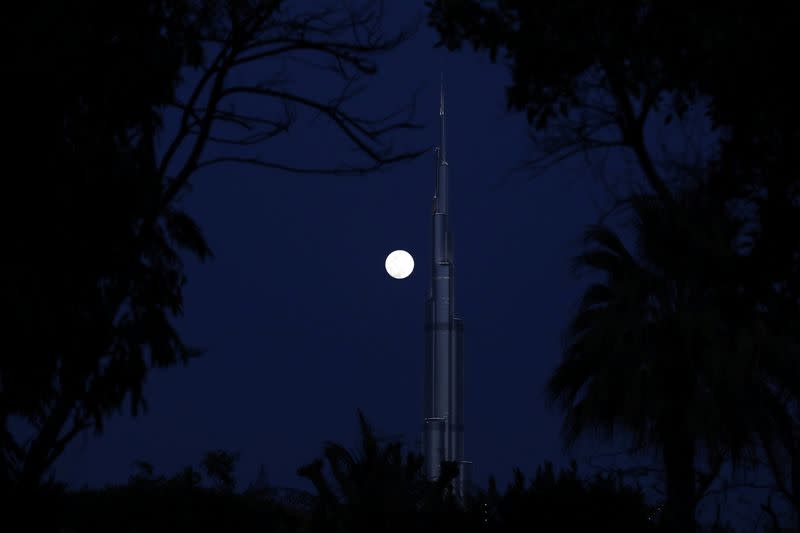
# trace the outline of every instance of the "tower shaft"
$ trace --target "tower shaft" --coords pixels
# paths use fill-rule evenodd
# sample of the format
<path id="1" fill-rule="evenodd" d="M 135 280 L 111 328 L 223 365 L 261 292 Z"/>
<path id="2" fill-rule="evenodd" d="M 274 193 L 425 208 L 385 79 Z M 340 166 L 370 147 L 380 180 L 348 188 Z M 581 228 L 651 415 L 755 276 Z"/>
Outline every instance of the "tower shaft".
<path id="1" fill-rule="evenodd" d="M 436 178 L 432 220 L 432 262 L 430 291 L 427 304 L 426 337 L 425 384 L 423 440 L 426 474 L 430 480 L 439 477 L 441 461 L 454 461 L 458 463 L 460 470 L 456 485 L 457 493 L 463 495 L 465 483 L 467 479 L 469 462 L 464 460 L 463 447 L 463 322 L 454 313 L 454 272 L 452 239 L 449 231 L 448 220 L 449 199 L 448 166 L 446 158 L 446 119 L 444 103 L 444 84 L 442 79 L 440 94 L 440 143 L 436 150 Z"/>

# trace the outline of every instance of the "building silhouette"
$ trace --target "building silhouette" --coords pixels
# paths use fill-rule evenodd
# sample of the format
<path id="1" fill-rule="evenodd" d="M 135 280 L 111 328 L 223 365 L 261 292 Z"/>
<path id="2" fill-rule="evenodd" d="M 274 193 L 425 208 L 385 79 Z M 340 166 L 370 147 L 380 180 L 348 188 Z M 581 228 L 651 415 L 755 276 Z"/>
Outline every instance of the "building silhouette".
<path id="1" fill-rule="evenodd" d="M 459 469 L 459 474 L 455 482 L 455 493 L 463 497 L 470 481 L 471 462 L 464 460 L 463 373 L 463 320 L 454 314 L 454 279 L 453 240 L 448 225 L 448 164 L 446 154 L 446 122 L 443 76 L 440 88 L 440 144 L 435 150 L 436 160 L 436 177 L 432 217 L 432 261 L 430 290 L 427 302 L 425 370 L 423 416 L 423 452 L 425 459 L 425 473 L 430 480 L 438 478 L 442 461 L 457 462 Z"/>

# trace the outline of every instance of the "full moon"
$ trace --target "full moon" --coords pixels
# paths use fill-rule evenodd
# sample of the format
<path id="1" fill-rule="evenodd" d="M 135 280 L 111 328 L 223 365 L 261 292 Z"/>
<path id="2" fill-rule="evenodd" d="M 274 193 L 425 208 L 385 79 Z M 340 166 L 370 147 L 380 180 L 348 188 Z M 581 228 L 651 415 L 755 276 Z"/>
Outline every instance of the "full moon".
<path id="1" fill-rule="evenodd" d="M 385 262 L 385 267 L 387 272 L 392 278 L 399 279 L 403 279 L 409 276 L 412 272 L 414 268 L 414 261 L 412 256 L 405 250 L 395 250 L 388 255 Z"/>

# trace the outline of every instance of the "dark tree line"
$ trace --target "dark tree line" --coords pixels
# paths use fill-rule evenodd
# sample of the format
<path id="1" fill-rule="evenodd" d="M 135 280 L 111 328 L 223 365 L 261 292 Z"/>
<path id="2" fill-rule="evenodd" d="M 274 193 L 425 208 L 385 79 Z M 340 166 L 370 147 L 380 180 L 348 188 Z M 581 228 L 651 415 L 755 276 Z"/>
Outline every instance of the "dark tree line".
<path id="1" fill-rule="evenodd" d="M 322 457 L 298 469 L 298 474 L 313 482 L 313 492 L 287 491 L 255 483 L 240 491 L 235 491 L 234 469 L 237 455 L 222 451 L 207 453 L 200 468 L 188 467 L 169 477 L 155 474 L 152 465 L 142 463 L 126 485 L 66 492 L 60 496 L 63 527 L 79 533 L 146 531 L 252 532 L 261 531 L 298 532 L 394 532 L 427 531 L 506 532 L 532 530 L 544 533 L 595 529 L 642 533 L 654 530 L 653 509 L 645 503 L 641 490 L 624 486 L 612 477 L 599 475 L 587 481 L 580 478 L 575 467 L 557 472 L 547 463 L 529 480 L 517 469 L 513 482 L 502 492 L 492 479 L 488 491 L 476 491 L 463 503 L 456 500 L 449 487 L 458 470 L 456 464 L 445 464 L 444 477 L 434 482 L 425 479 L 421 456 L 405 452 L 399 442 L 380 442 L 361 413 L 359 445 L 352 451 L 340 443 L 327 443 Z"/>

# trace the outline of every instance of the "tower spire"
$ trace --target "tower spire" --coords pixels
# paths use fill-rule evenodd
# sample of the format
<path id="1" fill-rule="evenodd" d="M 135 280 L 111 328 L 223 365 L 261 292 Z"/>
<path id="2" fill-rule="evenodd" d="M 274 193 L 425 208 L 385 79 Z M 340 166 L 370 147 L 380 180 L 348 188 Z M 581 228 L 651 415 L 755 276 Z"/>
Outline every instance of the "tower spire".
<path id="1" fill-rule="evenodd" d="M 446 164 L 445 146 L 446 142 L 446 127 L 445 104 L 445 96 L 444 75 L 442 71 L 440 78 L 440 108 L 439 112 L 440 118 L 440 158 L 442 163 Z"/>
<path id="2" fill-rule="evenodd" d="M 440 73 L 440 107 L 439 111 L 440 121 L 440 139 L 438 147 L 436 149 L 436 184 L 434 197 L 435 201 L 434 209 L 436 213 L 446 214 L 448 210 L 448 188 L 446 150 L 446 127 L 444 73 Z M 447 230 L 446 222 L 446 218 L 442 220 L 442 231 L 439 237 L 443 245 L 445 241 L 445 234 Z"/>
<path id="3" fill-rule="evenodd" d="M 445 114 L 444 107 L 444 77 L 443 73 L 444 72 L 440 73 L 440 107 L 440 116 Z"/>

